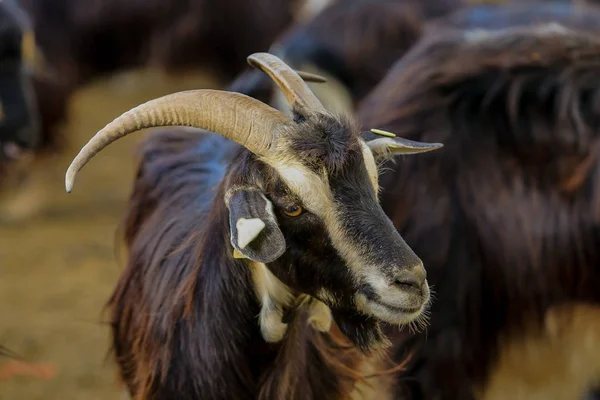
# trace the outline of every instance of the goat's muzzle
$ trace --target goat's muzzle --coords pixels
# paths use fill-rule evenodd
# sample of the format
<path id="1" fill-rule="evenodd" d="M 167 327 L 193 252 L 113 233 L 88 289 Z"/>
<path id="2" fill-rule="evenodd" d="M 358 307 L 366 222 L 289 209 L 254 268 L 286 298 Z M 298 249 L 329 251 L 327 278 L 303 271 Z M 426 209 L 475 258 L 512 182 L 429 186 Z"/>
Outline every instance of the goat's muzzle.
<path id="1" fill-rule="evenodd" d="M 407 324 L 421 318 L 430 301 L 430 291 L 423 265 L 420 261 L 412 268 L 402 268 L 388 279 L 373 279 L 367 289 L 357 295 L 357 305 L 364 312 L 389 323 L 396 324 Z"/>
<path id="2" fill-rule="evenodd" d="M 363 224 L 360 228 L 368 231 L 371 239 L 367 246 L 363 248 L 363 266 L 359 273 L 361 284 L 355 298 L 357 308 L 363 313 L 392 324 L 406 324 L 414 321 L 421 317 L 430 300 L 430 291 L 427 280 L 427 275 L 422 261 L 407 244 L 381 210 L 381 213 L 372 213 L 367 225 Z"/>

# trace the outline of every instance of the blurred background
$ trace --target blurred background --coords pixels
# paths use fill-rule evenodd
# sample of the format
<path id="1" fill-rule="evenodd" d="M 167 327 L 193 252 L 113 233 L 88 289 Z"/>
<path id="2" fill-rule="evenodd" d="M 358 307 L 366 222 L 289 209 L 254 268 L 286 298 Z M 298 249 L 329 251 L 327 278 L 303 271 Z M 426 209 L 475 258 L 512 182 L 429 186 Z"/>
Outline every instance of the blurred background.
<path id="1" fill-rule="evenodd" d="M 0 399 L 113 399 L 121 395 L 112 358 L 107 358 L 110 347 L 107 319 L 102 312 L 124 264 L 115 247 L 115 236 L 132 183 L 136 142 L 143 137 L 143 133 L 130 137 L 99 155 L 97 163 L 90 164 L 76 191 L 67 195 L 64 189 L 64 174 L 73 157 L 95 132 L 121 113 L 149 99 L 176 91 L 199 87 L 213 88 L 217 84 L 208 76 L 190 74 L 174 77 L 166 76 L 158 71 L 136 71 L 117 77 L 102 79 L 77 91 L 69 105 L 70 120 L 63 129 L 70 141 L 68 148 L 37 172 L 41 175 L 35 185 L 26 189 L 29 193 L 13 192 L 20 197 L 10 206 L 29 211 L 43 203 L 44 210 L 25 220 L 6 222 L 0 226 L 0 343 L 28 360 L 50 365 L 52 373 L 47 380 L 26 373 L 7 380 L 10 368 L 0 373 Z M 12 363 L 3 359 L 0 366 L 10 367 Z"/>
<path id="2" fill-rule="evenodd" d="M 285 109 L 277 92 L 247 66 L 245 58 L 255 51 L 271 51 L 296 68 L 328 77 L 327 90 L 317 84 L 309 84 L 328 107 L 353 113 L 393 66 L 424 34 L 426 26 L 460 9 L 492 2 L 508 7 L 512 1 L 407 0 L 358 1 L 354 0 L 125 0 L 3 0 L 0 4 L 0 76 L 0 127 L 0 344 L 8 355 L 0 358 L 0 400 L 105 399 L 126 398 L 110 350 L 110 331 L 103 309 L 126 261 L 116 236 L 134 176 L 137 144 L 146 133 L 136 133 L 101 152 L 81 173 L 75 190 L 69 195 L 64 190 L 64 173 L 77 152 L 98 130 L 125 111 L 148 100 L 180 90 L 210 88 L 240 91 Z M 500 24 L 504 17 L 475 13 L 469 23 L 482 29 Z M 526 26 L 534 21 L 538 4 L 551 3 L 566 7 L 586 1 L 529 2 L 534 8 L 523 21 Z M 600 19 L 586 9 L 578 15 L 588 15 L 585 27 L 600 26 Z M 539 11 L 548 21 L 567 9 Z M 598 325 L 593 325 L 592 340 L 599 342 Z"/>

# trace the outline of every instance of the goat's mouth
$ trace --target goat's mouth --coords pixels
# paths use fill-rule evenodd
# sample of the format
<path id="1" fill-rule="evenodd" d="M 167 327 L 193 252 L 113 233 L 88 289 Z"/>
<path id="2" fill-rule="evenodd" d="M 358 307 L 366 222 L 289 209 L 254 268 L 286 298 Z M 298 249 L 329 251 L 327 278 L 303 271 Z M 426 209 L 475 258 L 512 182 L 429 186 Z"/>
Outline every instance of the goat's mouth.
<path id="1" fill-rule="evenodd" d="M 385 302 L 380 299 L 376 299 L 366 294 L 361 293 L 356 295 L 356 301 L 359 311 L 387 323 L 397 325 L 406 325 L 416 322 L 420 325 L 421 321 L 426 318 L 429 301 L 429 296 L 423 297 L 420 305 L 416 306 L 405 306 L 396 304 L 392 304 Z"/>

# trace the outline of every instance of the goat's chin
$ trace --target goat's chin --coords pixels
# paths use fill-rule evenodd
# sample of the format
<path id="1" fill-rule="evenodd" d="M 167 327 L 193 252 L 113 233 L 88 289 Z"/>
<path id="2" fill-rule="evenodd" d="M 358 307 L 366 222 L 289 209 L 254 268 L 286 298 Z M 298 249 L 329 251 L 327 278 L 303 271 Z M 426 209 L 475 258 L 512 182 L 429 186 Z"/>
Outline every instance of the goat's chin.
<path id="1" fill-rule="evenodd" d="M 375 350 L 386 348 L 390 343 L 384 334 L 381 328 L 381 320 L 363 315 L 352 309 L 332 309 L 332 314 L 333 318 L 341 332 L 360 350 L 365 353 Z"/>
<path id="2" fill-rule="evenodd" d="M 342 333 L 358 348 L 365 353 L 385 349 L 391 345 L 382 329 L 382 324 L 396 325 L 401 327 L 408 326 L 411 331 L 418 332 L 423 330 L 428 326 L 429 306 L 429 301 L 425 301 L 416 309 L 403 308 L 396 306 L 389 306 L 358 295 L 357 298 L 362 297 L 361 301 L 357 301 L 356 307 L 346 308 L 331 307 L 332 317 Z"/>
<path id="3" fill-rule="evenodd" d="M 411 309 L 393 306 L 371 300 L 364 298 L 360 303 L 360 311 L 391 325 L 398 325 L 402 326 L 407 325 L 415 325 L 419 330 L 422 326 L 421 320 L 427 319 L 427 312 L 426 314 L 427 303 L 425 303 L 420 307 Z"/>
<path id="4" fill-rule="evenodd" d="M 428 292 L 426 297 L 420 301 L 418 306 L 410 305 L 413 307 L 405 306 L 400 302 L 393 304 L 389 304 L 379 299 L 371 298 L 362 293 L 358 293 L 355 298 L 358 311 L 365 315 L 390 325 L 407 326 L 413 331 L 418 332 L 424 330 L 429 323 L 429 312 L 428 310 L 430 297 Z"/>

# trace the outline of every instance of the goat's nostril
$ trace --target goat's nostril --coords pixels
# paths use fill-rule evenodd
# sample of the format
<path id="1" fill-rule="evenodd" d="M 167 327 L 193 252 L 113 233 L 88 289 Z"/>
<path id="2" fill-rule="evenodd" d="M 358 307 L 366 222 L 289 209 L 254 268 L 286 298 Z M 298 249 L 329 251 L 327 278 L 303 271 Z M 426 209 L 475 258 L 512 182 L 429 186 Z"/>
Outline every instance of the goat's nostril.
<path id="1" fill-rule="evenodd" d="M 394 285 L 395 285 L 403 289 L 418 289 L 420 290 L 422 284 L 421 283 L 416 277 L 407 275 L 401 277 L 397 277 L 394 281 Z"/>
<path id="2" fill-rule="evenodd" d="M 421 291 L 426 280 L 426 274 L 422 264 L 415 266 L 417 267 L 404 269 L 398 273 L 394 278 L 393 284 L 397 287 L 404 290 L 416 290 Z"/>

